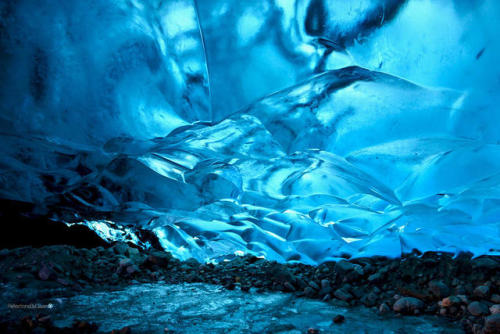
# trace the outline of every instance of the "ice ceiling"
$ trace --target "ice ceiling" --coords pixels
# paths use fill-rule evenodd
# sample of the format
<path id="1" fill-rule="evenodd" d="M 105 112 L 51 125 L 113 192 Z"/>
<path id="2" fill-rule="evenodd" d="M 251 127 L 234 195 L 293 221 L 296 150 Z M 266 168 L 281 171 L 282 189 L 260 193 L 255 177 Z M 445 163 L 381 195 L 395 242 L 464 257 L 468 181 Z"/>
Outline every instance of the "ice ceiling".
<path id="1" fill-rule="evenodd" d="M 183 259 L 215 260 L 230 254 L 250 253 L 274 260 L 317 264 L 347 254 L 354 256 L 384 255 L 395 256 L 413 249 L 457 252 L 463 250 L 479 254 L 500 254 L 500 67 L 499 2 L 495 0 L 259 0 L 148 0 L 7 0 L 0 2 L 0 198 L 32 202 L 68 222 L 83 222 L 109 240 L 134 235 L 137 226 L 155 232 L 163 247 Z"/>

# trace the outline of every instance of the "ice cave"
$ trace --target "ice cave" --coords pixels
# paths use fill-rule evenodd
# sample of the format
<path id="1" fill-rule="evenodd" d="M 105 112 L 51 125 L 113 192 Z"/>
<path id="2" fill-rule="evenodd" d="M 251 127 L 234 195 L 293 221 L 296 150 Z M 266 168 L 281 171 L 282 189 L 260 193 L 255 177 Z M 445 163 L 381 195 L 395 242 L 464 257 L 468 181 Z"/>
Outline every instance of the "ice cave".
<path id="1" fill-rule="evenodd" d="M 0 0 L 0 216 L 2 223 L 0 242 L 0 332 L 27 333 L 279 333 L 500 333 L 500 52 L 500 1 L 490 0 Z"/>

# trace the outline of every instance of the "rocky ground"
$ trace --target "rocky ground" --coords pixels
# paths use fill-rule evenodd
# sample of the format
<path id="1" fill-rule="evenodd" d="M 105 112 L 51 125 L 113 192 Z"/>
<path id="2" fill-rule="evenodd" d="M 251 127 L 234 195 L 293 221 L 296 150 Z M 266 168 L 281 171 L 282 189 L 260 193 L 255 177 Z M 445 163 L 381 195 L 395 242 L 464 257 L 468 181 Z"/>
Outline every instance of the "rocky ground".
<path id="1" fill-rule="evenodd" d="M 322 264 L 316 267 L 299 264 L 280 264 L 251 256 L 244 256 L 216 265 L 199 263 L 193 260 L 181 262 L 167 253 L 156 250 L 141 250 L 119 242 L 111 247 L 98 247 L 89 249 L 55 245 L 38 248 L 26 247 L 0 251 L 0 299 L 4 307 L 10 305 L 2 312 L 0 332 L 10 331 L 15 332 L 91 333 L 97 331 L 97 325 L 81 321 L 62 327 L 55 327 L 48 310 L 38 309 L 30 316 L 19 319 L 19 310 L 16 305 L 29 305 L 51 298 L 75 296 L 94 291 L 116 291 L 134 284 L 158 282 L 163 284 L 180 283 L 208 283 L 243 292 L 260 293 L 275 291 L 287 292 L 297 297 L 316 299 L 342 307 L 353 307 L 361 305 L 371 308 L 373 313 L 401 315 L 435 315 L 461 325 L 465 332 L 491 334 L 500 332 L 500 258 L 487 256 L 472 259 L 468 253 L 457 256 L 435 253 L 411 254 L 398 259 L 390 259 L 381 257 L 363 258 Z M 342 323 L 345 319 L 340 315 L 334 322 Z M 116 332 L 129 332 L 130 328 L 125 327 Z M 309 332 L 317 332 L 314 327 Z"/>

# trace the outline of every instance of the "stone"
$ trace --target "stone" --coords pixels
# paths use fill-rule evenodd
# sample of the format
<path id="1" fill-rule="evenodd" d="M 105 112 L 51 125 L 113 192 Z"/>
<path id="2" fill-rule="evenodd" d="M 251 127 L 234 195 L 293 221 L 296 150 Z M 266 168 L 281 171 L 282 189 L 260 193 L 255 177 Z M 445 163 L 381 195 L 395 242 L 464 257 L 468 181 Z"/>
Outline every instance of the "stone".
<path id="1" fill-rule="evenodd" d="M 135 274 L 135 273 L 139 272 L 139 268 L 135 265 L 131 265 L 126 268 L 126 273 L 129 275 Z"/>
<path id="2" fill-rule="evenodd" d="M 66 286 L 70 285 L 70 282 L 66 280 L 61 278 L 57 278 L 56 280 L 58 283 L 63 285 Z"/>
<path id="3" fill-rule="evenodd" d="M 311 298 L 315 296 L 316 294 L 315 290 L 309 286 L 304 289 L 304 295 L 307 297 Z"/>
<path id="4" fill-rule="evenodd" d="M 478 316 L 485 315 L 489 313 L 489 311 L 488 307 L 484 303 L 476 301 L 469 303 L 467 309 L 471 315 Z"/>
<path id="5" fill-rule="evenodd" d="M 290 292 L 294 292 L 296 291 L 295 287 L 291 283 L 287 281 L 287 282 L 284 283 L 285 292 L 286 291 Z"/>
<path id="6" fill-rule="evenodd" d="M 408 314 L 415 314 L 421 311 L 424 307 L 424 303 L 420 300 L 416 298 L 412 297 L 402 297 L 394 303 L 393 308 L 394 311 L 399 313 Z"/>
<path id="7" fill-rule="evenodd" d="M 38 272 L 38 275 L 39 279 L 44 280 L 44 281 L 47 280 L 51 279 L 55 277 L 55 275 L 51 268 L 44 264 L 40 269 Z"/>
<path id="8" fill-rule="evenodd" d="M 345 317 L 344 316 L 339 314 L 340 315 L 336 315 L 333 319 L 333 321 L 335 324 L 339 324 L 345 321 Z"/>
<path id="9" fill-rule="evenodd" d="M 469 304 L 469 300 L 467 296 L 465 295 L 457 295 L 457 296 L 461 301 L 461 302 L 465 304 Z"/>
<path id="10" fill-rule="evenodd" d="M 138 249 L 134 247 L 128 247 L 127 251 L 127 255 L 131 257 L 139 255 L 140 252 L 139 249 Z"/>
<path id="11" fill-rule="evenodd" d="M 384 303 L 383 303 L 379 306 L 378 310 L 380 314 L 384 314 L 390 312 L 390 309 L 388 305 Z"/>
<path id="12" fill-rule="evenodd" d="M 170 258 L 169 254 L 165 253 L 156 252 L 155 254 L 150 254 L 146 259 L 144 265 L 149 266 L 157 265 L 161 267 L 166 266 L 170 263 Z"/>
<path id="13" fill-rule="evenodd" d="M 490 301 L 496 304 L 500 304 L 500 295 L 496 294 L 493 294 L 490 299 Z"/>
<path id="14" fill-rule="evenodd" d="M 132 260 L 128 258 L 124 258 L 119 261 L 119 267 L 126 267 L 132 264 Z"/>
<path id="15" fill-rule="evenodd" d="M 499 266 L 498 262 L 490 258 L 478 258 L 473 261 L 473 266 L 474 268 L 493 269 L 500 267 Z"/>
<path id="16" fill-rule="evenodd" d="M 476 287 L 473 292 L 473 295 L 480 298 L 488 298 L 489 294 L 490 294 L 490 290 L 489 286 L 483 285 Z"/>
<path id="17" fill-rule="evenodd" d="M 337 271 L 339 273 L 344 274 L 351 271 L 355 269 L 355 268 L 354 264 L 344 260 L 340 260 L 342 261 L 337 262 L 335 266 L 335 271 Z"/>
<path id="18" fill-rule="evenodd" d="M 127 252 L 129 248 L 129 247 L 127 244 L 123 243 L 117 243 L 117 244 L 113 246 L 113 247 L 115 254 L 121 255 L 125 255 Z"/>
<path id="19" fill-rule="evenodd" d="M 429 289 L 431 293 L 435 296 L 439 298 L 443 298 L 449 296 L 450 292 L 450 290 L 446 284 L 443 283 L 445 282 L 439 281 L 431 281 L 429 284 Z"/>
<path id="20" fill-rule="evenodd" d="M 315 282 L 311 280 L 309 283 L 309 286 L 313 287 L 312 288 L 316 290 L 320 290 L 320 289 L 319 285 Z"/>
<path id="21" fill-rule="evenodd" d="M 376 304 L 378 297 L 374 292 L 371 292 L 365 295 L 361 298 L 361 302 L 366 306 L 373 306 Z"/>
<path id="22" fill-rule="evenodd" d="M 500 312 L 500 304 L 494 304 L 496 305 L 492 305 L 489 309 L 491 314 L 499 314 Z"/>
<path id="23" fill-rule="evenodd" d="M 341 288 L 342 289 L 338 289 L 334 292 L 334 296 L 339 299 L 345 301 L 349 301 L 353 299 L 353 296 L 348 292 Z"/>
<path id="24" fill-rule="evenodd" d="M 131 334 L 132 332 L 131 328 L 127 326 L 119 330 L 113 330 L 112 329 L 111 334 Z"/>
<path id="25" fill-rule="evenodd" d="M 450 296 L 445 298 L 441 301 L 441 305 L 444 307 L 449 307 L 460 304 L 462 301 L 459 297 L 455 296 Z"/>
<path id="26" fill-rule="evenodd" d="M 331 293 L 333 289 L 331 288 L 330 283 L 328 279 L 323 279 L 321 282 L 321 288 L 319 292 L 320 295 L 323 296 L 327 295 Z"/>
<path id="27" fill-rule="evenodd" d="M 500 314 L 497 313 L 489 316 L 485 318 L 483 332 L 485 334 L 496 334 L 500 333 Z"/>
<path id="28" fill-rule="evenodd" d="M 382 274 L 380 272 L 376 272 L 378 273 L 373 274 L 368 277 L 368 281 L 376 283 L 374 282 L 376 282 L 380 281 L 382 277 Z"/>

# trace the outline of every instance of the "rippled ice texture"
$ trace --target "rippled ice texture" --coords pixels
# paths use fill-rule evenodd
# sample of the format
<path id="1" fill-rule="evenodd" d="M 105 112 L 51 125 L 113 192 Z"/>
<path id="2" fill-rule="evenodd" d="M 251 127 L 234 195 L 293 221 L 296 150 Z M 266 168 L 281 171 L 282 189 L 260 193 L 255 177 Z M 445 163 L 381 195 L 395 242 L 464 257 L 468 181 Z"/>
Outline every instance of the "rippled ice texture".
<path id="1" fill-rule="evenodd" d="M 59 219 L 87 224 L 108 240 L 127 238 L 143 244 L 136 227 L 153 231 L 163 247 L 182 259 L 218 260 L 230 254 L 252 253 L 282 262 L 293 261 L 316 264 L 347 254 L 354 256 L 384 255 L 397 256 L 412 249 L 456 252 L 464 250 L 479 254 L 500 254 L 500 115 L 499 106 L 500 70 L 497 64 L 500 47 L 497 1 L 435 0 L 324 0 L 226 1 L 218 0 L 80 1 L 10 0 L 0 3 L 0 154 L 0 197 L 36 203 Z"/>

